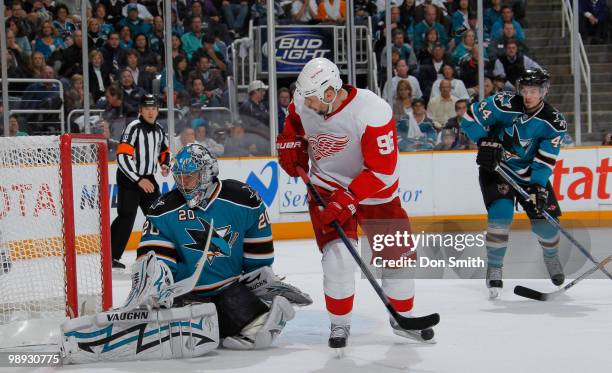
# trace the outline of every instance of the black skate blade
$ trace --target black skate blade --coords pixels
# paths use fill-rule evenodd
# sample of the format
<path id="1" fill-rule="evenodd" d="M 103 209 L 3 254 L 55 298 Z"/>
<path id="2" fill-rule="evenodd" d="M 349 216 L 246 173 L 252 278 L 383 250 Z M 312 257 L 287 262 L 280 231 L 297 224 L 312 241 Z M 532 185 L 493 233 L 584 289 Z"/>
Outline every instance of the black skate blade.
<path id="1" fill-rule="evenodd" d="M 517 285 L 519 286 L 515 286 L 514 291 L 515 294 L 529 299 L 541 301 L 546 301 L 548 297 L 547 294 L 537 291 L 523 286 Z"/>
<path id="2" fill-rule="evenodd" d="M 333 349 L 338 349 L 345 348 L 347 344 L 347 340 L 346 339 L 338 338 L 332 338 L 334 339 L 329 339 L 328 344 L 329 347 Z"/>
<path id="3" fill-rule="evenodd" d="M 399 315 L 394 315 L 395 320 L 402 329 L 409 330 L 421 330 L 430 328 L 438 324 L 440 320 L 440 317 L 438 313 L 434 313 L 429 315 L 418 317 L 403 317 Z"/>

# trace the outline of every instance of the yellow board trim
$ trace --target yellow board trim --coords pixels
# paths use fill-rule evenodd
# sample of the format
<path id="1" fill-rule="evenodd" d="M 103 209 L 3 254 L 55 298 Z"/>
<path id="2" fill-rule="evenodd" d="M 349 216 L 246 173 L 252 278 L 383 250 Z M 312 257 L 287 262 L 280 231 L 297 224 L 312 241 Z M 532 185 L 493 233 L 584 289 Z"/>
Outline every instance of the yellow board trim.
<path id="1" fill-rule="evenodd" d="M 63 248 L 64 242 L 61 236 L 54 236 L 41 239 L 30 239 L 0 242 L 0 249 L 3 245 L 10 251 L 12 260 L 25 260 L 48 257 L 63 257 Z M 77 255 L 96 254 L 100 253 L 100 234 L 87 234 L 85 235 L 79 235 L 75 237 L 75 246 Z"/>

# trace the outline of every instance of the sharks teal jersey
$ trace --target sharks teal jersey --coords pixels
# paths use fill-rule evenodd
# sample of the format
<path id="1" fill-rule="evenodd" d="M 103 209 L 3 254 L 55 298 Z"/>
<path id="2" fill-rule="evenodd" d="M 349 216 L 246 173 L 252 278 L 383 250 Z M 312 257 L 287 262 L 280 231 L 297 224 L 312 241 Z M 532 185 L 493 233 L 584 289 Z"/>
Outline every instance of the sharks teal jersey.
<path id="1" fill-rule="evenodd" d="M 173 190 L 163 195 L 152 205 L 143 229 L 143 234 L 138 249 L 138 256 L 144 255 L 151 250 L 155 251 L 158 258 L 166 263 L 173 273 L 175 282 L 192 275 L 196 264 L 203 252 L 211 221 L 214 225 L 209 254 L 201 275 L 194 290 L 198 295 L 207 296 L 216 294 L 220 288 L 237 280 L 241 274 L 273 263 L 274 255 L 271 228 L 265 206 L 257 192 L 245 183 L 233 180 L 222 180 L 206 208 L 196 207 L 190 210 L 179 190 Z"/>
<path id="2" fill-rule="evenodd" d="M 462 120 L 461 127 L 470 139 L 475 142 L 484 137 L 496 137 L 503 143 L 504 153 L 501 166 L 506 170 L 518 181 L 524 184 L 529 183 L 533 184 L 546 185 L 554 167 L 567 128 L 567 124 L 562 114 L 549 104 L 545 102 L 539 110 L 532 114 L 526 114 L 522 97 L 508 92 L 501 92 L 489 97 L 482 101 L 469 106 L 468 111 Z"/>

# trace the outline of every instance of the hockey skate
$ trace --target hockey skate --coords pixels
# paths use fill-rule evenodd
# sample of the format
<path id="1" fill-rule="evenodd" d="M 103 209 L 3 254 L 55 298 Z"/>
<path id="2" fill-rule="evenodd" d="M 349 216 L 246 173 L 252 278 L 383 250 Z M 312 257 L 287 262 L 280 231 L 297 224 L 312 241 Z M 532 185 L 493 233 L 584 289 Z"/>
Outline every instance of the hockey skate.
<path id="1" fill-rule="evenodd" d="M 558 255 L 550 257 L 544 257 L 544 262 L 550 276 L 552 283 L 557 286 L 561 286 L 565 281 L 565 277 L 562 266 L 559 259 Z"/>
<path id="2" fill-rule="evenodd" d="M 348 338 L 350 334 L 350 325 L 341 325 L 331 324 L 330 330 L 331 328 L 330 336 L 328 342 L 328 346 L 336 350 L 338 357 L 342 357 L 344 354 L 344 348 L 346 347 Z"/>
<path id="3" fill-rule="evenodd" d="M 502 274 L 502 267 L 487 267 L 486 281 L 486 285 L 489 290 L 489 299 L 494 299 L 498 298 L 501 292 L 503 287 Z"/>
<path id="4" fill-rule="evenodd" d="M 393 330 L 393 333 L 399 336 L 410 339 L 420 342 L 431 344 L 435 344 L 437 342 L 433 339 L 434 337 L 434 332 L 433 328 L 429 328 L 421 330 L 406 330 L 401 328 L 394 318 L 390 318 L 390 324 Z"/>

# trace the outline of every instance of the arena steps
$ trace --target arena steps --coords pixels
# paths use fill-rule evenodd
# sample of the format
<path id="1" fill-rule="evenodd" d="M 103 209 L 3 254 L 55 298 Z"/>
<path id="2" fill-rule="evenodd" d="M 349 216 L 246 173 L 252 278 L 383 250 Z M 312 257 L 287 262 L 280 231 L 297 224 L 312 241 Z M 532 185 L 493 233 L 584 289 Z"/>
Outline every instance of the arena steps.
<path id="1" fill-rule="evenodd" d="M 569 125 L 569 131 L 573 136 L 574 130 L 574 78 L 572 74 L 570 56 L 571 49 L 569 31 L 566 27 L 566 38 L 561 38 L 561 6 L 559 0 L 529 0 L 527 7 L 527 13 L 525 19 L 525 25 L 526 43 L 529 48 L 529 56 L 533 58 L 552 74 L 552 84 L 548 98 L 548 101 L 564 113 Z M 581 108 L 583 112 L 581 116 L 582 138 L 583 143 L 601 143 L 602 132 L 612 131 L 612 107 L 609 100 L 612 95 L 612 45 L 585 45 L 591 69 L 592 115 L 593 133 L 587 133 L 587 102 L 586 87 L 582 81 Z"/>

